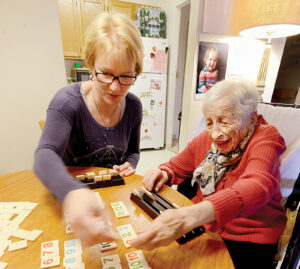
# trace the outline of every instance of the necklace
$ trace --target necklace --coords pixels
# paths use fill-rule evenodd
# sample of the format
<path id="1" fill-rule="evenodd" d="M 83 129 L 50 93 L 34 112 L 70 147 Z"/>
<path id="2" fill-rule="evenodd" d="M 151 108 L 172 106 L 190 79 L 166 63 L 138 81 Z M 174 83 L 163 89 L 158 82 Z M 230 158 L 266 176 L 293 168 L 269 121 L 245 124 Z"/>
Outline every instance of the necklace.
<path id="1" fill-rule="evenodd" d="M 98 113 L 100 116 L 102 120 L 105 124 L 106 126 L 107 131 L 108 129 L 110 124 L 110 120 L 108 121 L 103 118 L 102 114 L 101 114 L 95 99 L 94 94 L 94 90 L 93 93 L 92 93 L 95 106 L 96 106 Z M 110 117 L 111 118 L 113 117 L 119 105 L 119 103 L 115 108 Z"/>

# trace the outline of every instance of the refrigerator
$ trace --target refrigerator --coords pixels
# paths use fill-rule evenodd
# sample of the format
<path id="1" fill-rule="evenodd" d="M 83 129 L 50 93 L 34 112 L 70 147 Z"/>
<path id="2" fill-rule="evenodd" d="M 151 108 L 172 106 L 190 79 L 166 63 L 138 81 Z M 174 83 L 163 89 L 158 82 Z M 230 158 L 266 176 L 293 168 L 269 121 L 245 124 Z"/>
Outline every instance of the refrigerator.
<path id="1" fill-rule="evenodd" d="M 135 83 L 130 90 L 133 93 L 140 99 L 143 109 L 143 118 L 141 127 L 140 144 L 140 149 L 148 149 L 152 148 L 157 149 L 164 147 L 165 129 L 166 98 L 168 51 L 168 44 L 166 39 L 147 38 L 143 37 L 144 53 L 143 72 L 137 79 Z"/>

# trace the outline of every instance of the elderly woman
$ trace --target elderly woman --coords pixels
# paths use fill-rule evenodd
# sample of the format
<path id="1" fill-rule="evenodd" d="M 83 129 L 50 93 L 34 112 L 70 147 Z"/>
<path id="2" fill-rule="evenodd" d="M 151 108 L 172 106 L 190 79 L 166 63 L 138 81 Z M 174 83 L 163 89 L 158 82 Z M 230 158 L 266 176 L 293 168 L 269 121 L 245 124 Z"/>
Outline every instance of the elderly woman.
<path id="1" fill-rule="evenodd" d="M 192 177 L 192 184 L 197 184 L 198 188 L 196 194 L 192 199 L 195 205 L 172 210 L 167 210 L 141 231 L 138 237 L 132 241 L 132 246 L 136 248 L 152 249 L 161 245 L 166 245 L 196 227 L 204 224 L 207 230 L 218 232 L 226 244 L 236 268 L 272 268 L 272 263 L 277 247 L 277 241 L 285 226 L 286 219 L 284 209 L 280 204 L 281 195 L 279 183 L 280 179 L 280 156 L 285 150 L 285 143 L 275 127 L 268 124 L 261 115 L 257 116 L 258 95 L 255 86 L 247 82 L 227 81 L 221 81 L 216 84 L 206 93 L 203 105 L 203 109 L 207 129 L 194 138 L 182 152 L 157 168 L 151 169 L 146 173 L 143 182 L 148 190 L 159 190 L 165 184 L 179 184 Z"/>
<path id="2" fill-rule="evenodd" d="M 92 192 L 79 182 L 66 170 L 65 165 L 72 166 L 96 166 L 114 168 L 123 176 L 128 176 L 134 173 L 140 154 L 139 145 L 140 129 L 142 117 L 142 108 L 141 103 L 137 97 L 129 92 L 130 86 L 134 84 L 137 76 L 142 72 L 143 56 L 143 46 L 139 31 L 132 20 L 125 15 L 117 14 L 101 13 L 89 27 L 85 37 L 84 56 L 91 73 L 91 80 L 84 82 L 80 82 L 66 86 L 55 95 L 48 108 L 45 125 L 35 156 L 34 171 L 46 186 L 63 204 L 65 209 L 68 213 L 68 221 L 72 229 L 85 245 L 92 245 L 103 241 L 114 240 L 117 236 L 110 227 L 109 215 L 102 207 Z"/>

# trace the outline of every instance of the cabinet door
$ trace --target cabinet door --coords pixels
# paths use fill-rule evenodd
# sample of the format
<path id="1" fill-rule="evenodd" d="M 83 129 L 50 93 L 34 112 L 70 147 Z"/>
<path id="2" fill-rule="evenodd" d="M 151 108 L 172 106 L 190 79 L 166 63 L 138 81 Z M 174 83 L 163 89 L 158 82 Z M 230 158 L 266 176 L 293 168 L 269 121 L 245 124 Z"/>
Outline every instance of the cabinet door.
<path id="1" fill-rule="evenodd" d="M 128 2 L 124 2 L 116 0 L 113 0 L 109 1 L 109 9 L 110 11 L 113 10 L 117 12 L 125 14 L 129 16 L 132 20 L 136 20 L 136 4 Z"/>
<path id="2" fill-rule="evenodd" d="M 63 49 L 65 58 L 77 59 L 81 58 L 82 36 L 81 31 L 81 23 L 78 2 L 77 4 L 77 0 L 58 0 L 58 6 L 60 22 L 60 25 L 62 40 Z"/>
<path id="3" fill-rule="evenodd" d="M 82 23 L 82 27 L 83 39 L 86 30 L 89 25 L 97 15 L 98 15 L 105 10 L 104 0 L 81 0 L 81 13 Z"/>

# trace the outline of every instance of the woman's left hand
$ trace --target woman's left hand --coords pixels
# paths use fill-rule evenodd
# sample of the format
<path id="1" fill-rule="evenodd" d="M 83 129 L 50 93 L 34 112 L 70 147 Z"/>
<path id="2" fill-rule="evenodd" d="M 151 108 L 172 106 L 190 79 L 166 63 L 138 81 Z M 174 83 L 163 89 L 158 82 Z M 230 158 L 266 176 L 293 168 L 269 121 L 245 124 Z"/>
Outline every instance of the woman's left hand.
<path id="1" fill-rule="evenodd" d="M 129 176 L 135 173 L 135 169 L 131 167 L 130 163 L 128 162 L 123 163 L 125 164 L 119 165 L 114 165 L 113 168 L 114 169 L 119 173 L 119 175 L 123 177 L 124 176 Z"/>

